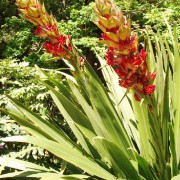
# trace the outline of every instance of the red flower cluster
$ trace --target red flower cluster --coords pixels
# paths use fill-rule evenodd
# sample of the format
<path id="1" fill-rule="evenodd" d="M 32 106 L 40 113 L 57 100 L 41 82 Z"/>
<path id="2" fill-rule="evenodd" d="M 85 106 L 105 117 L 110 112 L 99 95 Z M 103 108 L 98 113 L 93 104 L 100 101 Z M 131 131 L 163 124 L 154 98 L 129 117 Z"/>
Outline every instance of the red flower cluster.
<path id="1" fill-rule="evenodd" d="M 53 43 L 49 41 L 47 42 L 45 42 L 44 47 L 49 54 L 50 52 L 53 56 L 57 56 L 61 58 L 61 57 L 69 59 L 71 58 L 68 51 L 72 51 L 72 48 L 70 42 L 70 38 L 71 37 L 67 36 L 60 35 L 59 38 L 52 40 L 56 42 Z"/>
<path id="2" fill-rule="evenodd" d="M 38 26 L 34 32 L 37 36 L 44 38 L 48 38 L 49 40 L 50 41 L 45 42 L 44 47 L 49 54 L 50 52 L 53 56 L 61 58 L 65 58 L 70 59 L 71 57 L 68 51 L 72 51 L 71 42 L 70 36 L 65 36 L 59 33 L 56 25 L 50 26 L 52 25 L 47 26 L 44 28 L 42 28 L 39 24 Z M 52 36 L 50 32 L 54 33 L 52 34 Z"/>
<path id="3" fill-rule="evenodd" d="M 119 77 L 119 82 L 120 86 L 121 86 L 128 89 L 132 89 L 143 95 L 150 95 L 154 92 L 155 88 L 155 85 L 151 85 L 151 83 L 155 78 L 156 74 L 154 72 L 150 75 L 147 68 L 146 59 L 146 52 L 143 48 L 140 52 L 141 53 L 135 52 L 131 53 L 128 55 L 124 55 L 120 54 L 119 55 L 117 50 L 111 47 L 109 47 L 106 54 L 107 62 L 108 65 L 112 66 Z M 135 99 L 139 101 L 141 100 L 141 99 L 136 92 L 135 95 Z"/>
<path id="4" fill-rule="evenodd" d="M 37 0 L 30 0 L 24 1 L 20 0 L 16 0 L 16 2 L 23 16 L 27 19 L 32 23 L 37 26 L 37 27 L 34 32 L 36 35 L 42 38 L 47 38 L 47 40 L 44 45 L 44 47 L 48 53 L 50 53 L 54 55 L 52 56 L 57 56 L 60 58 L 65 58 L 70 59 L 71 57 L 69 51 L 72 51 L 71 42 L 71 40 L 69 36 L 65 36 L 60 33 L 58 29 L 57 23 L 55 19 L 52 15 L 49 15 L 46 11 L 45 7 Z"/>

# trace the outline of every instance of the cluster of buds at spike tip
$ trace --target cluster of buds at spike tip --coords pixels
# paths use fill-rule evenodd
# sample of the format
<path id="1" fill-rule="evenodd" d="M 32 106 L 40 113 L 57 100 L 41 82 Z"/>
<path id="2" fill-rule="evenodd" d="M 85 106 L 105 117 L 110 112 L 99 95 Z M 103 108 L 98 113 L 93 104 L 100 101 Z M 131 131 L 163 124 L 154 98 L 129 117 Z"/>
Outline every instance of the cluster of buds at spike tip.
<path id="1" fill-rule="evenodd" d="M 100 43 L 107 45 L 108 49 L 106 53 L 107 64 L 113 67 L 119 78 L 119 84 L 123 87 L 129 89 L 133 89 L 135 92 L 135 99 L 139 101 L 141 100 L 139 94 L 144 95 L 150 95 L 155 91 L 155 86 L 151 84 L 155 77 L 155 73 L 149 74 L 146 59 L 146 52 L 143 48 L 139 53 L 138 48 L 138 40 L 136 36 L 131 34 L 130 20 L 125 17 L 120 9 L 116 5 L 113 0 L 95 0 L 96 4 L 95 12 L 97 16 L 96 20 L 94 22 L 103 32 L 102 36 L 102 40 L 100 40 Z"/>
<path id="2" fill-rule="evenodd" d="M 44 45 L 44 47 L 48 53 L 50 53 L 57 57 L 62 58 L 70 59 L 71 57 L 69 53 L 67 52 L 72 51 L 71 42 L 71 40 L 69 36 L 65 36 L 60 33 L 58 29 L 57 23 L 55 19 L 52 15 L 49 15 L 46 11 L 44 4 L 39 4 L 41 3 L 37 0 L 16 0 L 16 3 L 20 12 L 21 12 L 22 16 L 32 23 L 37 26 L 37 27 L 34 32 L 36 35 L 42 38 L 47 38 L 47 40 Z"/>

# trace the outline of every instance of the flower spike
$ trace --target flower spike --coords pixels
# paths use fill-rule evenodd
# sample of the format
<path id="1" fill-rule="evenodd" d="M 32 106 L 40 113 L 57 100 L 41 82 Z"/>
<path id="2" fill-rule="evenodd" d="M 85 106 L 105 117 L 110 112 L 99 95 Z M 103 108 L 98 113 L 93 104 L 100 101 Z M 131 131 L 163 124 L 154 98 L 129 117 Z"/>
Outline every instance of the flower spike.
<path id="1" fill-rule="evenodd" d="M 69 36 L 65 36 L 60 33 L 58 29 L 57 23 L 55 19 L 52 15 L 49 15 L 46 11 L 44 4 L 39 4 L 41 3 L 37 0 L 16 0 L 16 3 L 20 12 L 21 12 L 22 16 L 32 23 L 37 27 L 34 32 L 36 35 L 42 38 L 47 38 L 47 40 L 44 45 L 44 47 L 48 53 L 50 53 L 57 57 L 62 58 L 71 59 L 71 57 L 68 51 L 72 51 L 71 43 L 71 39 Z"/>
<path id="2" fill-rule="evenodd" d="M 106 53 L 107 63 L 108 65 L 112 66 L 119 77 L 119 84 L 123 87 L 129 89 L 133 89 L 135 92 L 135 99 L 139 101 L 142 99 L 138 95 L 138 93 L 145 95 L 150 95 L 155 91 L 155 86 L 151 85 L 151 81 L 155 79 L 155 73 L 151 74 L 148 71 L 146 60 L 146 52 L 143 48 L 139 53 L 138 48 L 138 39 L 136 35 L 131 34 L 130 20 L 125 17 L 122 12 L 117 6 L 113 0 L 95 0 L 96 4 L 95 12 L 97 16 L 97 18 L 94 22 L 103 32 L 102 36 L 102 40 L 100 40 L 100 43 L 105 44 L 109 47 Z"/>

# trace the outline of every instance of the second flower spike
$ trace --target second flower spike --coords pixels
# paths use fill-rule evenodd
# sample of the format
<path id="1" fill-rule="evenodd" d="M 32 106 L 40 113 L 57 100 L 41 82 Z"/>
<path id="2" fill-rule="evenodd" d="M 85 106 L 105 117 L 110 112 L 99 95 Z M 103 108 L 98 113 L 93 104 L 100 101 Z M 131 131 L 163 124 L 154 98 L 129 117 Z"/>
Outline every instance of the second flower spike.
<path id="1" fill-rule="evenodd" d="M 50 53 L 54 56 L 61 58 L 71 59 L 71 55 L 70 55 L 69 51 L 72 51 L 71 43 L 71 39 L 70 36 L 68 36 L 62 35 L 58 29 L 58 26 L 56 21 L 54 17 L 53 16 L 48 14 L 45 8 L 44 4 L 42 4 L 37 0 L 16 0 L 16 3 L 20 12 L 23 17 L 32 23 L 37 26 L 37 27 L 34 32 L 36 35 L 42 38 L 46 38 L 46 42 L 44 43 L 44 47 L 48 53 Z"/>

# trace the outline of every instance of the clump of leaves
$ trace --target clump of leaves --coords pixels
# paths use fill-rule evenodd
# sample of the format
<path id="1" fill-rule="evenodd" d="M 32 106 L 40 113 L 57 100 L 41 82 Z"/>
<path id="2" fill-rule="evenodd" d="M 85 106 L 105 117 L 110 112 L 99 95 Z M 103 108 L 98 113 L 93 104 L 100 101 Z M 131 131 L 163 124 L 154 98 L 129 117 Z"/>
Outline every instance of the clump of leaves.
<path id="1" fill-rule="evenodd" d="M 38 83 L 37 72 L 35 68 L 30 66 L 28 62 L 20 62 L 19 60 L 5 59 L 1 59 L 0 64 L 0 108 L 8 107 L 10 105 L 8 100 L 5 94 L 8 94 L 17 99 L 22 103 L 30 108 L 32 111 L 37 113 L 47 121 L 52 121 L 58 126 L 62 128 L 70 134 L 72 134 L 69 128 L 65 122 L 60 112 L 58 111 L 48 93 L 46 87 Z M 29 131 L 25 131 L 16 121 L 12 120 L 12 118 L 1 111 L 0 112 L 0 137 L 7 137 L 17 135 L 27 135 Z M 60 165 L 60 160 L 46 151 L 40 148 L 36 149 L 36 148 L 31 152 L 27 152 L 19 157 L 25 159 L 31 162 L 35 162 L 38 164 L 48 164 L 48 166 L 53 166 L 55 167 Z M 22 144 L 10 142 L 5 144 L 0 141 L 0 149 L 1 155 L 8 157 L 16 152 L 20 151 L 23 149 L 30 148 L 32 149 L 31 145 Z M 56 77 L 57 79 L 61 80 L 61 75 L 54 70 L 50 70 L 46 69 L 52 77 Z M 11 172 L 12 169 L 5 168 L 7 169 L 3 173 Z"/>

